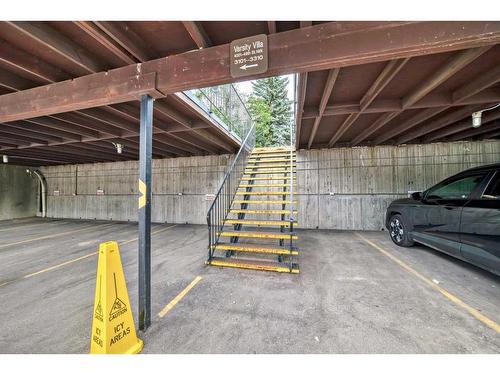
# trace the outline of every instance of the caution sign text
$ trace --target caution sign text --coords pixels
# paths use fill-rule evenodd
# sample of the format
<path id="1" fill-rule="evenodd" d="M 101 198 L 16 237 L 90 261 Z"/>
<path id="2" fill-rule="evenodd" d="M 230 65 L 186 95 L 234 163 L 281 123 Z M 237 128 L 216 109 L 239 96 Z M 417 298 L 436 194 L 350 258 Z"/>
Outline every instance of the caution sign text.
<path id="1" fill-rule="evenodd" d="M 137 337 L 132 314 L 118 246 L 117 242 L 111 241 L 100 244 L 96 283 L 90 353 L 95 354 L 135 354 L 142 350 L 143 342 Z"/>

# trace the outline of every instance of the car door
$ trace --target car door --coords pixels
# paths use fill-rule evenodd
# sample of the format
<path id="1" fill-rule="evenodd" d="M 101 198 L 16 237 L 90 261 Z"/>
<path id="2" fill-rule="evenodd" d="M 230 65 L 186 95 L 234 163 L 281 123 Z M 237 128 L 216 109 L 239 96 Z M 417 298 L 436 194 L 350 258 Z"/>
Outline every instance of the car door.
<path id="1" fill-rule="evenodd" d="M 457 257 L 460 257 L 460 223 L 462 208 L 487 175 L 487 171 L 463 174 L 450 178 L 440 183 L 426 191 L 420 207 L 420 225 L 413 235 L 414 239 L 422 243 Z"/>
<path id="2" fill-rule="evenodd" d="M 500 275 L 500 171 L 496 171 L 491 177 L 487 185 L 480 194 L 467 202 L 463 209 L 460 227 L 461 251 L 463 258 L 477 265 L 489 269 Z"/>

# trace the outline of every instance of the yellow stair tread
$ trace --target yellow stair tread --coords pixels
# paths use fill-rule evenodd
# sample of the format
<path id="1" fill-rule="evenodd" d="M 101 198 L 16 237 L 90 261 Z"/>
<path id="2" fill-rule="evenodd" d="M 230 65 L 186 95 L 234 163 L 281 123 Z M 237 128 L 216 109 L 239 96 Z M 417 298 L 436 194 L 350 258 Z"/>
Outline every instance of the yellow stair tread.
<path id="1" fill-rule="evenodd" d="M 288 174 L 292 173 L 296 174 L 296 170 L 290 172 L 290 170 L 279 169 L 281 170 L 277 170 L 255 171 L 245 170 L 244 173 L 246 175 L 263 175 L 268 174 L 266 175 L 272 174 L 270 175 L 277 174 L 285 174 L 290 175 Z"/>
<path id="2" fill-rule="evenodd" d="M 267 172 L 272 172 L 266 174 L 270 174 L 277 173 L 275 174 L 284 173 L 296 173 L 296 169 L 291 170 L 287 168 L 263 168 L 259 169 L 246 169 L 244 170 L 244 174 L 264 174 Z"/>
<path id="3" fill-rule="evenodd" d="M 288 168 L 290 167 L 290 163 L 278 163 L 276 164 L 257 165 L 247 165 L 247 169 L 256 169 L 275 168 Z M 295 167 L 298 165 L 294 163 L 293 162 L 292 166 Z"/>
<path id="4" fill-rule="evenodd" d="M 241 184 L 240 183 L 239 188 L 244 188 L 257 187 L 255 188 L 262 187 L 290 187 L 290 184 L 286 183 L 282 183 L 280 184 Z M 296 188 L 296 186 L 298 185 L 294 184 L 294 188 Z"/>
<path id="5" fill-rule="evenodd" d="M 268 192 L 270 191 L 262 192 L 256 192 L 254 191 L 250 192 L 242 191 L 238 191 L 237 190 L 236 195 L 290 195 L 290 192 Z"/>
<path id="6" fill-rule="evenodd" d="M 272 146 L 270 147 L 255 147 L 252 151 L 252 153 L 256 152 L 275 151 L 296 151 L 290 147 L 286 146 Z"/>
<path id="7" fill-rule="evenodd" d="M 248 160 L 264 160 L 278 158 L 288 158 L 290 157 L 290 153 L 288 151 L 287 153 L 279 154 L 266 154 L 254 155 L 250 155 L 248 158 Z M 296 158 L 296 154 L 294 153 L 293 152 L 292 156 L 295 160 Z"/>
<path id="8" fill-rule="evenodd" d="M 233 203 L 238 204 L 266 204 L 277 205 L 290 204 L 290 200 L 234 200 Z M 297 201 L 293 201 L 293 204 L 297 204 Z"/>
<path id="9" fill-rule="evenodd" d="M 256 270 L 277 272 L 284 273 L 292 273 L 297 274 L 300 272 L 297 264 L 293 264 L 292 269 L 284 266 L 270 265 L 265 264 L 261 262 L 257 263 L 257 262 L 240 261 L 234 260 L 230 261 L 226 260 L 212 259 L 211 261 L 207 261 L 208 265 L 223 267 L 228 267 L 245 269 Z"/>
<path id="10" fill-rule="evenodd" d="M 254 238 L 277 239 L 282 239 L 289 240 L 291 235 L 293 240 L 297 240 L 298 236 L 294 234 L 285 233 L 277 232 L 267 232 L 261 231 L 257 232 L 253 231 L 224 231 L 219 233 L 221 237 L 231 237 Z"/>
<path id="11" fill-rule="evenodd" d="M 224 244 L 218 244 L 212 247 L 216 250 L 223 251 L 234 251 L 243 252 L 260 253 L 280 255 L 297 255 L 299 254 L 297 250 L 292 250 L 290 253 L 290 250 L 285 248 L 270 247 L 266 247 L 252 244 L 228 244 L 222 243 Z"/>
<path id="12" fill-rule="evenodd" d="M 280 227 L 282 226 L 289 227 L 290 225 L 290 221 L 276 220 L 262 220 L 242 219 L 227 219 L 224 223 L 231 225 L 240 224 L 247 225 L 268 226 L 276 226 Z M 298 225 L 296 221 L 294 221 L 294 225 Z"/>
<path id="13" fill-rule="evenodd" d="M 286 163 L 290 163 L 290 158 L 270 158 L 262 160 L 256 159 L 249 159 L 248 162 L 253 164 L 260 163 L 264 164 L 269 163 L 282 163 L 280 162 Z M 296 159 L 294 157 L 293 159 L 293 163 L 296 163 Z"/>
<path id="14" fill-rule="evenodd" d="M 258 214 L 289 214 L 291 210 L 281 210 L 263 209 L 259 210 L 245 209 L 229 209 L 230 213 L 237 213 Z M 297 214 L 297 211 L 294 211 L 294 214 Z"/>
<path id="15" fill-rule="evenodd" d="M 285 180 L 290 180 L 291 178 L 290 176 L 284 176 L 282 177 L 243 177 L 242 180 L 245 181 L 262 181 Z M 296 177 L 293 178 L 294 179 L 296 183 Z"/>

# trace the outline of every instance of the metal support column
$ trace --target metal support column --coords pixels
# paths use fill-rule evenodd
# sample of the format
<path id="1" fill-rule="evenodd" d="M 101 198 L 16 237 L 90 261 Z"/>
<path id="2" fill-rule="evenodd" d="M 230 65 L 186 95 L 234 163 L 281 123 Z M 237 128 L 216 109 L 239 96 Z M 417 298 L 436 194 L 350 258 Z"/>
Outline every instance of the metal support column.
<path id="1" fill-rule="evenodd" d="M 139 201 L 138 205 L 139 211 L 139 263 L 138 287 L 139 299 L 139 330 L 144 331 L 150 326 L 151 320 L 151 189 L 152 167 L 152 133 L 153 111 L 153 98 L 148 95 L 142 95 L 140 106 L 140 140 L 139 163 Z"/>

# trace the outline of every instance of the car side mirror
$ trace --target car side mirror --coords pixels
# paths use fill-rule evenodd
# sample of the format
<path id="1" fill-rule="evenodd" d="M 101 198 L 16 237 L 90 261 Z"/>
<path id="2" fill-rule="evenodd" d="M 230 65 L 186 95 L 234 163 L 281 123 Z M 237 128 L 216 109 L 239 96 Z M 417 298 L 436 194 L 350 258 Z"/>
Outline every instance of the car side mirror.
<path id="1" fill-rule="evenodd" d="M 423 193 L 421 192 L 412 192 L 414 193 L 410 193 L 412 194 L 410 195 L 412 199 L 419 201 L 423 199 Z"/>

